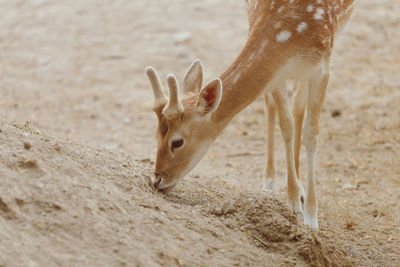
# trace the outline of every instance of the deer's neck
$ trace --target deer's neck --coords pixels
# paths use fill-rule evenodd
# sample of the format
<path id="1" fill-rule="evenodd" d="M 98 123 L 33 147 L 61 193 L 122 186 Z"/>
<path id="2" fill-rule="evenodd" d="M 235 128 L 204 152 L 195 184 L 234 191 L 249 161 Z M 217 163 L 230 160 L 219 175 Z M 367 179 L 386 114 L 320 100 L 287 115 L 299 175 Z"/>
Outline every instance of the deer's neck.
<path id="1" fill-rule="evenodd" d="M 225 128 L 235 115 L 257 99 L 265 90 L 266 86 L 273 76 L 275 71 L 280 63 L 278 58 L 273 58 L 275 46 L 270 46 L 268 42 L 268 38 L 264 39 L 254 39 L 250 37 L 247 42 L 241 53 L 233 63 L 220 77 L 223 85 L 223 92 L 221 101 L 219 106 L 212 116 L 213 123 L 221 131 Z"/>

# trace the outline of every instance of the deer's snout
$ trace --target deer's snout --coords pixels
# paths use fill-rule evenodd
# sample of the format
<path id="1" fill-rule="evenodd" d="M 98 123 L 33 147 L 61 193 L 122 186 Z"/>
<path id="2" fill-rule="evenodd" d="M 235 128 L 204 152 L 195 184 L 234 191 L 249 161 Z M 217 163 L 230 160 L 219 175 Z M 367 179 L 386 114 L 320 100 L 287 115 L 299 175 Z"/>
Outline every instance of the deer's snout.
<path id="1" fill-rule="evenodd" d="M 158 189 L 162 181 L 162 180 L 165 176 L 165 175 L 159 172 L 154 172 L 154 176 L 152 180 L 154 188 L 157 189 Z"/>
<path id="2" fill-rule="evenodd" d="M 152 180 L 152 181 L 154 188 L 164 193 L 167 193 L 171 191 L 175 186 L 177 181 L 168 182 L 168 175 L 158 172 L 154 172 L 154 176 Z"/>

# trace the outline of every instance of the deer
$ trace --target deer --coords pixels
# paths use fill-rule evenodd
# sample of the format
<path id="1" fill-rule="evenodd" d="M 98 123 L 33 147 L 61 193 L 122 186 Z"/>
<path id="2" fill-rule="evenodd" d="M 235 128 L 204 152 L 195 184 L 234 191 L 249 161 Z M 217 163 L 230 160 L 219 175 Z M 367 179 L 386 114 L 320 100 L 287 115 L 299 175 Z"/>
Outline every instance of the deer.
<path id="1" fill-rule="evenodd" d="M 166 96 L 155 68 L 150 66 L 146 68 L 146 73 L 152 87 L 155 99 L 153 109 L 159 119 L 156 132 L 157 150 L 153 182 L 155 189 L 168 194 L 179 181 L 195 167 L 216 139 L 237 114 L 260 97 L 264 96 L 267 127 L 267 152 L 263 183 L 264 190 L 276 192 L 276 176 L 274 158 L 274 135 L 275 121 L 277 116 L 285 148 L 288 208 L 299 218 L 303 217 L 304 224 L 318 231 L 318 204 L 316 196 L 316 184 L 315 163 L 320 116 L 328 85 L 330 60 L 335 39 L 349 20 L 353 11 L 355 0 L 246 0 L 249 26 L 248 37 L 244 47 L 231 65 L 217 78 L 212 79 L 203 88 L 203 63 L 197 59 L 191 64 L 183 81 L 183 93 L 180 93 L 177 79 L 172 73 L 166 76 L 170 96 Z M 305 145 L 307 164 L 307 178 L 305 191 L 300 180 L 299 165 L 301 142 Z M 291 103 L 286 83 L 292 80 L 295 88 Z"/>

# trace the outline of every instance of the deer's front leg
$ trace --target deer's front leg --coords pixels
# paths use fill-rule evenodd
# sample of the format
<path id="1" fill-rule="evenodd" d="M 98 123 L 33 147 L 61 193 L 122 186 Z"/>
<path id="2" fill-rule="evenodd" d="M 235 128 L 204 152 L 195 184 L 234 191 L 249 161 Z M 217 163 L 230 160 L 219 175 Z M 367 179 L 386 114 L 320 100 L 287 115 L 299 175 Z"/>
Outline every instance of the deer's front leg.
<path id="1" fill-rule="evenodd" d="M 282 135 L 285 145 L 287 168 L 287 201 L 290 209 L 298 216 L 302 214 L 302 205 L 304 198 L 304 192 L 302 187 L 296 176 L 296 172 L 294 160 L 294 124 L 290 109 L 288 102 L 288 96 L 286 91 L 280 91 L 276 90 L 272 94 L 278 111 L 279 123 Z"/>
<path id="2" fill-rule="evenodd" d="M 304 224 L 308 225 L 317 230 L 318 230 L 318 204 L 316 196 L 315 165 L 315 156 L 317 145 L 317 137 L 319 130 L 319 119 L 326 93 L 326 88 L 328 84 L 329 76 L 329 67 L 327 63 L 318 74 L 317 72 L 311 80 L 308 95 L 308 100 L 307 113 L 304 132 L 304 143 L 307 153 L 308 176 L 306 190 L 306 196 L 304 208 Z"/>
<path id="3" fill-rule="evenodd" d="M 263 190 L 267 191 L 270 190 L 276 193 L 276 174 L 275 169 L 274 150 L 275 128 L 275 117 L 276 119 L 275 104 L 273 98 L 271 94 L 265 94 L 265 114 L 267 126 L 267 150 L 266 163 L 264 173 L 263 186 Z"/>

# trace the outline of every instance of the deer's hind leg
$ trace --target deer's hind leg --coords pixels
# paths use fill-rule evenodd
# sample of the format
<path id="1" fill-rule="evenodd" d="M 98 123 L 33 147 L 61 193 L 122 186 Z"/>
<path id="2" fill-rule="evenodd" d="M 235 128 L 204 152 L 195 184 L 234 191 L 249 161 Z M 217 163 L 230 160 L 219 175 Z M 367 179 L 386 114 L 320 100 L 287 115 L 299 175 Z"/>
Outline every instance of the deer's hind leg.
<path id="1" fill-rule="evenodd" d="M 307 102 L 307 96 L 308 82 L 303 82 L 297 81 L 294 85 L 293 108 L 293 113 L 295 129 L 294 134 L 294 156 L 297 179 L 301 180 L 300 173 L 300 158 L 301 142 L 303 123 L 304 115 Z"/>
<path id="2" fill-rule="evenodd" d="M 271 94 L 265 94 L 264 98 L 265 102 L 265 115 L 267 127 L 266 134 L 267 132 L 267 148 L 266 163 L 264 172 L 263 183 L 263 190 L 266 191 L 270 190 L 276 193 L 276 180 L 275 161 L 274 154 L 275 132 L 276 108 L 274 100 Z"/>

